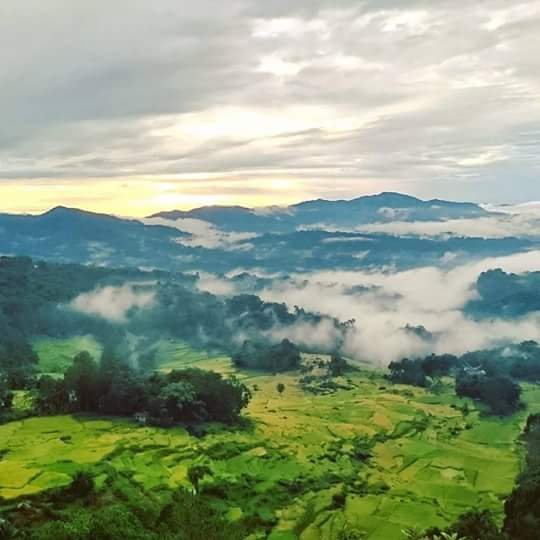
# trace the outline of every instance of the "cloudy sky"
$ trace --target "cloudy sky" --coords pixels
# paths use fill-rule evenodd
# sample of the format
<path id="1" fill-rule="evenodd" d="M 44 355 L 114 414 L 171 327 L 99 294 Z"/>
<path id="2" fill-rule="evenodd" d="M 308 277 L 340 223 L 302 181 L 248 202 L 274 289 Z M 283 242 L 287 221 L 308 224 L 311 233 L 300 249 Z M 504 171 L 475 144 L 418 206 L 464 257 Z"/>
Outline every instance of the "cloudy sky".
<path id="1" fill-rule="evenodd" d="M 185 208 L 206 204 L 284 204 L 314 197 L 343 198 L 393 189 L 415 195 L 497 203 L 540 199 L 540 1 L 396 0 L 158 0 L 126 0 L 79 2 L 69 0 L 1 0 L 0 15 L 0 211 L 39 211 L 62 204 L 129 215 L 146 215 L 159 209 Z"/>

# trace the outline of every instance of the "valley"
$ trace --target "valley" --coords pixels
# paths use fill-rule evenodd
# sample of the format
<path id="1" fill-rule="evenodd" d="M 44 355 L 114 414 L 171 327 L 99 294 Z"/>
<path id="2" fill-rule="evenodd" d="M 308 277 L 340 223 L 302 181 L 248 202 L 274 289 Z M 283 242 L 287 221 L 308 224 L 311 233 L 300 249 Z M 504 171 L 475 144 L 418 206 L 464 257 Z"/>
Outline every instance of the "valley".
<path id="1" fill-rule="evenodd" d="M 159 348 L 159 370 L 182 369 L 186 364 L 236 375 L 253 390 L 253 397 L 243 415 L 243 422 L 234 429 L 210 423 L 201 439 L 180 427 L 165 429 L 139 425 L 132 419 L 83 415 L 28 418 L 0 426 L 0 494 L 3 506 L 69 484 L 77 471 L 89 470 L 99 491 L 110 489 L 111 478 L 123 475 L 145 492 L 161 498 L 177 487 L 192 489 L 188 470 L 196 464 L 208 467 L 196 489 L 227 517 L 228 521 L 250 523 L 249 538 L 267 537 L 272 540 L 322 540 L 340 537 L 341 531 L 353 529 L 369 540 L 401 539 L 403 529 L 447 525 L 472 506 L 488 509 L 501 521 L 503 500 L 512 490 L 523 454 L 517 442 L 528 414 L 540 411 L 540 388 L 525 384 L 523 397 L 528 409 L 505 419 L 482 416 L 472 400 L 456 398 L 449 379 L 435 393 L 427 389 L 389 384 L 380 371 L 361 368 L 332 379 L 332 386 L 322 374 L 306 389 L 301 373 L 289 372 L 269 375 L 237 369 L 227 357 L 194 350 L 182 342 L 163 341 Z M 41 365 L 49 366 L 55 346 L 60 357 L 74 342 L 36 342 Z M 329 359 L 323 355 L 303 355 L 302 363 L 324 365 Z M 79 345 L 92 343 L 89 337 L 80 339 Z M 277 390 L 278 382 L 284 385 L 282 393 Z"/>

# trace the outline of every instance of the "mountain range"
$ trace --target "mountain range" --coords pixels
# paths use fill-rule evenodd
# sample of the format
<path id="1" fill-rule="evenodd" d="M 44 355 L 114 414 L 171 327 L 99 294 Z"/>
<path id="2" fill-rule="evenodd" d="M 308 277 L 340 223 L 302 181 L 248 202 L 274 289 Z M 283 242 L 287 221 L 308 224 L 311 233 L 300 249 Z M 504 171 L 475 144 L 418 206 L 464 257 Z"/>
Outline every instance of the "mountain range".
<path id="1" fill-rule="evenodd" d="M 348 201 L 308 201 L 284 208 L 253 209 L 240 207 L 211 206 L 185 211 L 161 212 L 143 220 L 128 219 L 63 207 L 57 207 L 40 215 L 0 214 L 0 255 L 26 255 L 38 259 L 111 266 L 127 266 L 178 271 L 202 271 L 223 274 L 237 269 L 258 270 L 270 272 L 298 272 L 339 268 L 351 270 L 360 268 L 381 267 L 410 268 L 424 265 L 453 264 L 482 257 L 506 255 L 535 248 L 534 240 L 513 237 L 492 239 L 443 235 L 429 238 L 416 235 L 400 236 L 391 234 L 355 232 L 355 227 L 368 223 L 386 223 L 394 221 L 440 221 L 476 218 L 492 214 L 475 204 L 434 200 L 426 201 L 395 193 L 383 193 L 375 196 L 362 197 Z"/>
<path id="2" fill-rule="evenodd" d="M 368 223 L 382 223 L 394 221 L 441 221 L 449 219 L 470 218 L 480 217 L 487 214 L 486 210 L 474 203 L 445 201 L 436 199 L 426 201 L 404 194 L 389 192 L 384 192 L 376 195 L 365 196 L 349 200 L 341 200 L 333 201 L 321 199 L 308 201 L 285 207 L 272 207 L 257 209 L 235 206 L 206 206 L 187 211 L 175 210 L 156 213 L 148 217 L 173 220 L 184 219 L 196 219 L 208 222 L 223 230 L 243 232 L 282 232 L 304 227 L 331 228 L 335 229 L 341 227 L 349 228 Z"/>

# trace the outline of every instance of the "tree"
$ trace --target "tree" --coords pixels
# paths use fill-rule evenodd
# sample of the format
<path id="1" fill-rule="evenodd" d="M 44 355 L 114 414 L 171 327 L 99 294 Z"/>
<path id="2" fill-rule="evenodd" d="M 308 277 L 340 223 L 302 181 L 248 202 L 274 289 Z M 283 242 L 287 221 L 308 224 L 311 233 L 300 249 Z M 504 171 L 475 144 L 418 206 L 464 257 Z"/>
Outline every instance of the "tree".
<path id="1" fill-rule="evenodd" d="M 205 416 L 204 403 L 198 400 L 193 385 L 186 381 L 170 382 L 162 388 L 159 396 L 163 403 L 169 417 L 174 421 L 188 420 L 194 416 Z"/>
<path id="2" fill-rule="evenodd" d="M 202 496 L 183 490 L 175 492 L 172 500 L 162 511 L 157 522 L 161 525 L 159 538 L 171 538 L 171 531 L 174 531 L 174 540 L 211 540 L 215 539 L 226 540 L 244 540 L 249 534 L 241 524 L 231 522 L 219 512 Z"/>
<path id="3" fill-rule="evenodd" d="M 459 360 L 456 356 L 449 354 L 436 355 L 432 353 L 432 355 L 425 357 L 422 362 L 422 369 L 427 376 L 432 377 L 447 375 L 451 372 L 450 371 L 459 365 Z"/>
<path id="4" fill-rule="evenodd" d="M 520 407 L 520 401 L 521 389 L 519 385 L 506 376 L 497 375 L 493 376 L 472 376 L 462 371 L 456 379 L 455 391 L 458 396 L 469 397 L 477 399 L 486 404 L 492 414 L 503 416 L 512 414 Z"/>
<path id="5" fill-rule="evenodd" d="M 399 361 L 394 361 L 389 364 L 388 368 L 390 371 L 389 379 L 394 383 L 411 385 L 423 387 L 427 387 L 428 381 L 422 366 L 422 359 L 412 359 L 404 358 Z"/>
<path id="6" fill-rule="evenodd" d="M 97 411 L 98 407 L 98 373 L 97 366 L 90 354 L 86 350 L 79 353 L 74 357 L 72 366 L 65 371 L 64 380 L 68 392 L 73 393 L 76 408 L 80 411 L 87 412 Z"/>
<path id="7" fill-rule="evenodd" d="M 500 533 L 492 514 L 488 510 L 480 511 L 473 510 L 462 515 L 458 519 L 448 532 L 455 533 L 458 537 L 473 540 L 504 540 L 504 535 Z"/>
<path id="8" fill-rule="evenodd" d="M 173 371 L 166 376 L 167 383 L 181 382 L 182 381 L 191 384 L 196 395 L 195 406 L 191 411 L 191 420 L 199 421 L 207 419 L 227 423 L 232 423 L 237 419 L 242 409 L 247 406 L 251 398 L 251 393 L 248 387 L 233 376 L 225 379 L 221 374 L 194 368 Z"/>
<path id="9" fill-rule="evenodd" d="M 9 388 L 7 381 L 7 378 L 4 374 L 0 373 L 0 413 L 7 410 L 11 409 L 13 399 L 13 395 Z"/>
<path id="10" fill-rule="evenodd" d="M 540 414 L 529 415 L 523 436 L 527 450 L 525 466 L 511 495 L 505 503 L 505 513 L 504 530 L 512 540 L 537 540 L 540 529 Z"/>
<path id="11" fill-rule="evenodd" d="M 336 355 L 332 355 L 331 359 L 328 365 L 328 370 L 331 375 L 335 377 L 343 375 L 347 368 L 347 362 L 341 357 Z"/>
<path id="12" fill-rule="evenodd" d="M 31 345 L 22 339 L 6 341 L 0 344 L 0 370 L 4 371 L 7 381 L 8 386 L 12 389 L 25 389 L 30 385 L 33 379 L 35 368 L 38 362 L 38 358 Z"/>
<path id="13" fill-rule="evenodd" d="M 44 376 L 39 379 L 37 386 L 37 395 L 35 403 L 37 412 L 42 415 L 50 415 L 67 413 L 71 411 L 73 405 L 70 400 L 69 393 L 63 380 L 57 380 L 49 376 Z"/>
<path id="14" fill-rule="evenodd" d="M 234 363 L 240 367 L 275 372 L 273 373 L 296 369 L 299 367 L 301 359 L 300 352 L 297 346 L 285 338 L 282 342 L 276 345 L 269 345 L 253 342 L 248 340 L 244 342 L 242 348 L 235 352 L 232 357 Z"/>
<path id="15" fill-rule="evenodd" d="M 285 385 L 281 382 L 277 384 L 276 387 L 277 390 L 280 395 L 284 392 L 285 388 Z"/>
<path id="16" fill-rule="evenodd" d="M 207 475 L 211 475 L 211 469 L 207 465 L 197 464 L 192 464 L 188 469 L 187 473 L 188 479 L 192 485 L 194 489 L 195 493 L 198 493 L 200 480 L 201 480 Z"/>
<path id="17" fill-rule="evenodd" d="M 72 498 L 83 498 L 88 496 L 94 493 L 95 489 L 95 485 L 93 477 L 89 473 L 85 471 L 78 471 L 73 478 L 71 483 L 67 490 Z"/>
<path id="18" fill-rule="evenodd" d="M 146 407 L 145 403 L 146 397 L 144 380 L 138 373 L 127 364 L 118 360 L 103 361 L 103 357 L 99 370 L 96 392 L 99 397 L 98 407 L 100 411 L 108 414 L 131 415 L 138 411 L 140 411 Z"/>

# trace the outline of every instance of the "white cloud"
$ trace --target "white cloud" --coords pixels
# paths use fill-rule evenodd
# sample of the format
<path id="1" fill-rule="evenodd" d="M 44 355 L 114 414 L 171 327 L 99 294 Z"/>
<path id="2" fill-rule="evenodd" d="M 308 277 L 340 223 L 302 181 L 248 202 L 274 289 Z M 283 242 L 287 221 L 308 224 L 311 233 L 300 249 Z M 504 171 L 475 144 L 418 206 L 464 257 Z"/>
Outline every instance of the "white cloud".
<path id="1" fill-rule="evenodd" d="M 178 242 L 184 245 L 194 247 L 202 247 L 210 249 L 217 248 L 242 251 L 249 250 L 253 247 L 248 241 L 258 235 L 251 233 L 229 232 L 221 230 L 207 221 L 190 218 L 181 218 L 176 220 L 172 220 L 163 218 L 145 218 L 140 220 L 147 225 L 153 225 L 164 226 L 176 229 L 189 234 L 190 238 L 179 237 Z"/>
<path id="2" fill-rule="evenodd" d="M 521 272 L 540 269 L 540 251 L 506 257 L 485 259 L 477 263 L 461 266 L 449 271 L 430 267 L 401 272 L 343 272 L 335 271 L 296 275 L 292 282 L 281 282 L 261 293 L 262 298 L 269 301 L 285 301 L 290 305 L 299 305 L 308 310 L 331 315 L 341 320 L 356 319 L 356 329 L 347 333 L 344 350 L 354 358 L 373 362 L 382 365 L 404 356 L 449 352 L 458 354 L 507 342 L 531 339 L 540 340 L 540 315 L 533 315 L 517 321 L 494 320 L 477 322 L 466 318 L 462 311 L 463 306 L 477 294 L 474 285 L 479 274 L 487 269 L 501 268 L 509 272 Z M 406 325 L 423 326 L 433 333 L 433 342 L 426 342 L 410 332 L 403 331 Z M 362 293 L 351 295 L 350 288 L 358 285 L 370 287 Z"/>
<path id="3" fill-rule="evenodd" d="M 148 289 L 148 285 L 143 286 L 135 284 L 127 283 L 121 286 L 110 286 L 102 287 L 87 293 L 83 293 L 78 296 L 71 302 L 70 307 L 75 310 L 91 315 L 100 317 L 108 320 L 112 322 L 121 323 L 126 321 L 129 311 L 134 308 L 143 309 L 151 307 L 154 303 L 155 297 L 155 291 L 152 289 Z"/>
<path id="4" fill-rule="evenodd" d="M 449 235 L 489 238 L 503 238 L 512 236 L 521 237 L 540 237 L 540 214 L 531 213 L 520 214 L 459 219 L 440 221 L 416 221 L 412 222 L 400 221 L 362 225 L 353 230 L 357 231 L 375 233 L 386 233 L 400 235 L 416 235 L 425 237 Z"/>

